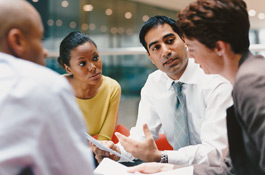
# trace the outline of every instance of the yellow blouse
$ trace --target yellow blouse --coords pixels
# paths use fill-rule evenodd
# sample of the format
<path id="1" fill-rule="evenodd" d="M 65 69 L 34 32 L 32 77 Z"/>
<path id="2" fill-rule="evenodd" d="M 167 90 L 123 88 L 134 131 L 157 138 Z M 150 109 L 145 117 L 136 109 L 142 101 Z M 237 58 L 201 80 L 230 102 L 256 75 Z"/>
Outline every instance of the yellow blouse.
<path id="1" fill-rule="evenodd" d="M 105 76 L 103 76 L 103 80 L 100 88 L 98 94 L 97 92 L 96 96 L 90 99 L 82 99 L 76 98 L 85 118 L 86 123 L 88 128 L 89 134 L 93 136 L 97 134 L 98 134 L 97 140 L 110 140 L 113 134 L 118 118 L 118 109 L 120 100 L 121 92 L 121 88 L 118 82 L 115 80 Z"/>

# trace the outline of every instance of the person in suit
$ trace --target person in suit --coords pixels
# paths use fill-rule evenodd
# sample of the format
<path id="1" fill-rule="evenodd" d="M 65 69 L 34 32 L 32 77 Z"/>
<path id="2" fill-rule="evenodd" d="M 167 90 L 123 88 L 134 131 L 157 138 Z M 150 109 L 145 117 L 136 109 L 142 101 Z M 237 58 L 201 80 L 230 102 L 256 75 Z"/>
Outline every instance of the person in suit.
<path id="1" fill-rule="evenodd" d="M 242 0 L 197 0 L 189 5 L 178 14 L 179 19 L 178 23 L 184 35 L 185 41 L 189 49 L 189 55 L 195 59 L 208 74 L 220 74 L 229 80 L 233 85 L 233 95 L 234 105 L 228 109 L 227 124 L 230 153 L 232 166 L 226 162 L 220 167 L 214 167 L 203 165 L 194 165 L 194 174 L 210 174 L 208 175 L 217 174 L 256 175 L 265 175 L 265 107 L 265 96 L 264 92 L 265 88 L 265 58 L 260 55 L 253 55 L 249 50 L 249 30 L 250 26 L 246 3 Z M 141 172 L 151 171 L 153 167 L 156 167 L 156 171 L 178 168 L 168 164 L 147 164 L 132 168 L 130 172 L 140 171 Z"/>

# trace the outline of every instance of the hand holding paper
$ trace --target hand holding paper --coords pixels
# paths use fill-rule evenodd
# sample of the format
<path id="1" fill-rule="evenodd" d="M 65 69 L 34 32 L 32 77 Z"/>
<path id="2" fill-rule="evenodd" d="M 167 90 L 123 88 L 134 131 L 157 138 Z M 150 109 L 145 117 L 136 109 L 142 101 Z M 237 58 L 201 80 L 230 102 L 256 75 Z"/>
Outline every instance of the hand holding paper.
<path id="1" fill-rule="evenodd" d="M 103 155 L 101 155 L 103 154 L 98 152 L 100 151 L 96 149 L 92 151 L 96 154 L 96 158 L 99 162 L 103 159 L 102 158 L 106 157 L 110 157 L 111 155 L 112 154 L 124 159 L 128 161 L 129 162 L 133 162 L 133 161 L 122 155 L 116 151 L 115 151 L 104 145 L 95 139 L 91 136 L 89 134 L 85 133 L 87 139 L 94 145 L 99 149 L 102 151 L 100 152 L 105 151 Z"/>

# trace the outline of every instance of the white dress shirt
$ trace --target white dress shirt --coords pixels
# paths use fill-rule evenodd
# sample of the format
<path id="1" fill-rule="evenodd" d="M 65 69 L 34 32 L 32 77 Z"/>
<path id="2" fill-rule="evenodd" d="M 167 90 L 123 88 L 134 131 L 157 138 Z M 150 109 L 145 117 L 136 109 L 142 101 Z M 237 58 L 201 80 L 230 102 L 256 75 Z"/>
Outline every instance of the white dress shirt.
<path id="1" fill-rule="evenodd" d="M 188 124 L 190 135 L 190 145 L 173 151 L 167 151 L 169 164 L 170 163 L 181 165 L 196 164 L 206 164 L 214 166 L 220 165 L 223 160 L 226 156 L 228 152 L 228 147 L 226 123 L 226 109 L 232 105 L 232 96 L 231 98 L 232 85 L 225 79 L 218 75 L 209 75 L 205 74 L 198 64 L 195 63 L 193 59 L 189 59 L 188 65 L 184 73 L 178 81 L 185 83 L 182 90 L 185 100 L 186 98 Z M 158 138 L 160 133 L 164 133 L 166 136 L 169 143 L 173 146 L 174 123 L 176 104 L 176 95 L 172 86 L 173 80 L 167 76 L 164 72 L 158 70 L 150 74 L 141 92 L 141 100 L 139 104 L 138 117 L 136 126 L 131 129 L 130 133 L 130 137 L 134 139 L 141 140 L 145 139 L 142 127 L 146 122 L 155 140 Z M 130 154 L 125 151 L 120 144 L 118 144 L 123 154 L 131 158 L 133 158 Z"/>
<path id="2" fill-rule="evenodd" d="M 49 69 L 31 62 L 19 59 L 6 54 L 0 53 L 0 175 L 18 174 L 24 168 L 28 166 L 32 168 L 34 175 L 93 175 L 94 165 L 92 157 L 92 153 L 84 136 L 84 132 L 87 130 L 84 124 L 83 117 L 75 100 L 71 87 L 65 79 L 61 77 L 56 73 Z"/>

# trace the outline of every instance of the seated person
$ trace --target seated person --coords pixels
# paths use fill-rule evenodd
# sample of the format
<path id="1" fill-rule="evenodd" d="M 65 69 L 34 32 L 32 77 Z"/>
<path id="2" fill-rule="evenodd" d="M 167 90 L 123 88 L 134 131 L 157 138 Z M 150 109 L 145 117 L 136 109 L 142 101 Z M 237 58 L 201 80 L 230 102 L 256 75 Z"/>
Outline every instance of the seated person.
<path id="1" fill-rule="evenodd" d="M 185 40 L 189 48 L 189 53 L 202 67 L 206 71 L 210 74 L 220 74 L 229 80 L 234 85 L 233 94 L 234 106 L 229 108 L 227 113 L 227 124 L 230 156 L 232 164 L 225 160 L 222 167 L 216 167 L 204 165 L 194 165 L 194 170 L 193 175 L 265 175 L 265 93 L 265 60 L 264 56 L 258 55 L 253 55 L 249 50 L 249 33 L 250 23 L 246 3 L 241 0 L 236 1 L 212 0 L 200 0 L 192 3 L 179 13 L 179 19 L 178 23 L 185 37 Z M 149 164 L 144 164 L 130 169 L 130 172 L 136 172 L 153 173 L 172 169 L 178 167 L 168 164 L 164 164 L 153 163 Z"/>
<path id="2" fill-rule="evenodd" d="M 28 175 L 32 174 L 37 175 L 84 175 L 93 174 L 94 168 L 91 149 L 89 147 L 84 134 L 87 129 L 85 126 L 82 114 L 73 96 L 73 92 L 71 87 L 67 80 L 62 78 L 55 72 L 50 69 L 45 67 L 45 59 L 48 53 L 42 46 L 42 40 L 44 32 L 43 22 L 37 10 L 28 2 L 24 0 L 0 0 L 0 19 L 1 23 L 0 28 L 0 175 Z"/>
<path id="3" fill-rule="evenodd" d="M 58 58 L 59 64 L 69 73 L 63 76 L 65 76 L 72 86 L 74 90 L 76 99 L 82 111 L 86 121 L 87 126 L 89 129 L 89 134 L 93 136 L 97 135 L 97 140 L 111 140 L 118 118 L 118 109 L 120 100 L 121 90 L 120 86 L 117 81 L 106 76 L 102 75 L 102 61 L 98 53 L 96 44 L 86 35 L 77 31 L 71 33 L 63 39 L 60 45 L 60 54 Z"/>
<path id="4" fill-rule="evenodd" d="M 159 70 L 150 74 L 141 92 L 141 100 L 139 104 L 138 117 L 136 126 L 131 129 L 129 138 L 121 135 L 117 134 L 120 143 L 116 145 L 110 142 L 103 142 L 108 146 L 113 149 L 132 159 L 136 158 L 148 162 L 167 162 L 179 165 L 200 164 L 219 166 L 227 155 L 228 151 L 226 120 L 226 109 L 233 104 L 231 94 L 232 86 L 230 82 L 218 75 L 207 75 L 203 71 L 194 61 L 194 59 L 189 59 L 187 47 L 176 23 L 174 20 L 165 16 L 154 16 L 147 21 L 143 26 L 140 32 L 140 41 L 147 51 L 147 55 Z M 160 152 L 157 148 L 154 141 L 158 138 L 161 132 L 165 133 L 168 141 L 172 146 L 174 150 Z M 97 160 L 101 161 L 103 157 L 110 155 L 112 159 L 119 160 L 119 158 L 96 148 L 93 148 Z M 182 88 L 176 88 L 176 84 L 181 85 L 182 83 Z"/>

